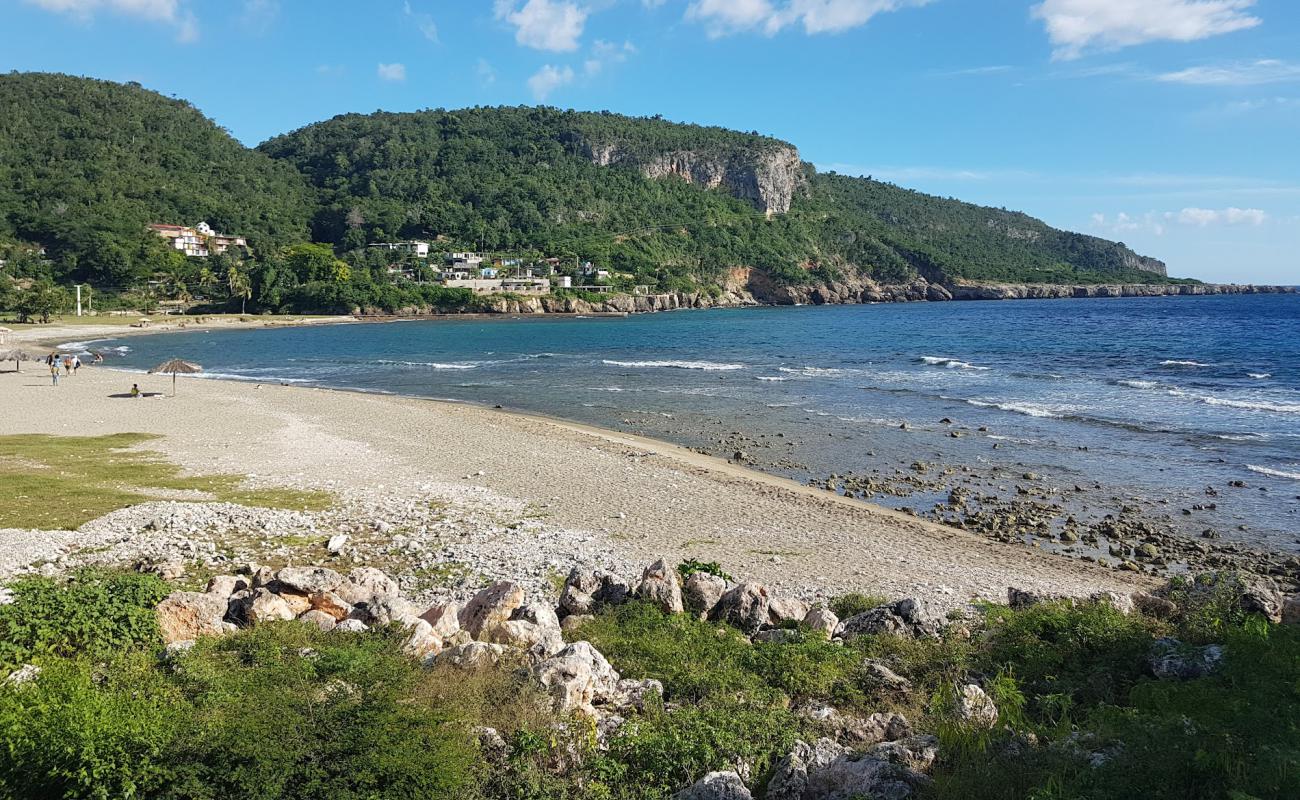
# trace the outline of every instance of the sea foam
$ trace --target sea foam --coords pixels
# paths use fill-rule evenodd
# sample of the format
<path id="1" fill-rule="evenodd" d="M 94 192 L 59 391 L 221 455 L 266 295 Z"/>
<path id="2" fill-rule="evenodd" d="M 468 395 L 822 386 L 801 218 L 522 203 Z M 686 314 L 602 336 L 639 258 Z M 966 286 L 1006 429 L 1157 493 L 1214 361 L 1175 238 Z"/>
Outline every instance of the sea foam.
<path id="1" fill-rule="evenodd" d="M 1260 474 L 1294 480 L 1300 480 L 1300 472 L 1291 472 L 1253 465 L 1247 464 L 1247 468 L 1252 471 Z"/>
<path id="2" fill-rule="evenodd" d="M 745 369 L 745 365 L 700 361 L 672 360 L 648 361 L 625 361 L 605 359 L 602 363 L 610 366 L 648 368 L 671 368 L 710 371 L 732 371 Z"/>
<path id="3" fill-rule="evenodd" d="M 990 367 L 978 366 L 967 362 L 952 358 L 929 356 L 924 356 L 919 359 L 924 364 L 935 366 L 943 366 L 950 369 L 959 369 L 985 371 L 990 370 Z"/>

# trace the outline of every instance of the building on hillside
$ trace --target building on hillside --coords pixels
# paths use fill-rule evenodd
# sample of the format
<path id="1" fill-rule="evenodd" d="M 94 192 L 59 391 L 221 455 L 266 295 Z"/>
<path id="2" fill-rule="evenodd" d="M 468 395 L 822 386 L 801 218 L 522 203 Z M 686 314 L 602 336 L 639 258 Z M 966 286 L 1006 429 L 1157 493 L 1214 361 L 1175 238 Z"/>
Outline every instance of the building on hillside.
<path id="1" fill-rule="evenodd" d="M 496 267 L 484 267 L 479 270 L 479 276 L 484 279 L 494 279 L 499 277 L 499 269 Z"/>
<path id="2" fill-rule="evenodd" d="M 444 284 L 449 288 L 467 288 L 477 295 L 489 295 L 507 293 L 527 295 L 542 295 L 549 294 L 551 288 L 549 280 L 541 279 L 447 279 Z"/>
<path id="3" fill-rule="evenodd" d="M 572 288 L 572 276 L 562 275 L 564 276 L 557 276 L 553 279 L 559 288 Z"/>
<path id="4" fill-rule="evenodd" d="M 383 250 L 394 251 L 410 255 L 414 255 L 418 258 L 428 258 L 430 250 L 430 243 L 422 241 L 412 240 L 408 241 L 377 243 L 372 243 L 367 247 Z"/>
<path id="5" fill-rule="evenodd" d="M 481 253 L 469 252 L 453 252 L 448 254 L 447 261 L 456 269 L 477 270 L 483 263 L 486 259 L 485 255 Z"/>
<path id="6" fill-rule="evenodd" d="M 168 242 L 170 247 L 190 257 L 205 257 L 224 253 L 234 246 L 247 250 L 248 246 L 245 237 L 217 233 L 204 221 L 193 227 L 167 224 L 151 224 L 147 228 Z"/>

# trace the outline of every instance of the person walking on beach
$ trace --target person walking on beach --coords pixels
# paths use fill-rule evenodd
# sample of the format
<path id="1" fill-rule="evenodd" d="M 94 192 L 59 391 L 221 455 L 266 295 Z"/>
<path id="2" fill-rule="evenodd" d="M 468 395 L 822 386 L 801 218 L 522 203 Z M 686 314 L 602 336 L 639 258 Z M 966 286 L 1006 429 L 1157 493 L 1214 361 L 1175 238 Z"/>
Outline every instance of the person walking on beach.
<path id="1" fill-rule="evenodd" d="M 73 356 L 72 365 L 73 374 L 76 374 L 77 370 L 82 366 L 79 356 Z"/>
<path id="2" fill-rule="evenodd" d="M 51 361 L 49 368 L 50 370 L 53 385 L 57 387 L 59 380 L 59 368 L 58 364 Z"/>
<path id="3" fill-rule="evenodd" d="M 72 359 L 68 356 L 64 356 L 62 364 L 66 375 L 71 375 L 72 369 Z"/>
<path id="4" fill-rule="evenodd" d="M 46 361 L 47 366 L 52 366 L 55 362 L 55 355 L 56 354 L 52 353 L 47 356 Z"/>

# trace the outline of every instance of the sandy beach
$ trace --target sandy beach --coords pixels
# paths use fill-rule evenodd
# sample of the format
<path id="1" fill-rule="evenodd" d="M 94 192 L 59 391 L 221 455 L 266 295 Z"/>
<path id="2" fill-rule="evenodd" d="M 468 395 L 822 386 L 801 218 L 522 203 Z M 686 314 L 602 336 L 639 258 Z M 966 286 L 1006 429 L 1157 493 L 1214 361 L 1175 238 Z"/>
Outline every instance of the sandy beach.
<path id="1" fill-rule="evenodd" d="M 657 558 L 716 560 L 726 569 L 811 598 L 850 591 L 923 596 L 939 607 L 959 607 L 976 598 L 1004 600 L 1009 586 L 1073 594 L 1144 587 L 1148 579 L 981 538 L 868 504 L 808 488 L 665 443 L 543 418 L 447 403 L 383 395 L 181 377 L 179 395 L 144 399 L 112 398 L 137 382 L 147 391 L 169 392 L 172 379 L 90 367 L 52 387 L 44 372 L 29 364 L 23 373 L 0 373 L 0 434 L 37 433 L 76 435 L 140 432 L 162 436 L 148 445 L 194 473 L 239 473 L 262 485 L 328 489 L 346 500 L 354 517 L 380 519 L 391 509 L 434 504 L 444 509 L 438 525 L 410 522 L 404 535 L 447 550 L 481 577 L 522 577 L 494 573 L 524 568 L 538 580 L 583 560 L 628 570 Z M 41 552 L 31 541 L 39 532 L 5 531 L 5 548 L 30 560 Z M 447 541 L 459 523 L 476 529 L 461 548 Z M 78 534 L 58 534 L 44 539 L 51 546 L 77 545 Z"/>

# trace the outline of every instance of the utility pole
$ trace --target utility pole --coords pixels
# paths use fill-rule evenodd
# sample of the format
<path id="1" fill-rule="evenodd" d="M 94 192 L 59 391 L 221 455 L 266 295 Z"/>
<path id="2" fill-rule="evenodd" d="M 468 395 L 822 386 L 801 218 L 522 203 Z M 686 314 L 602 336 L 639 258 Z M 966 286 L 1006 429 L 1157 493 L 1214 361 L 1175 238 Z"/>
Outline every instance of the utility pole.
<path id="1" fill-rule="evenodd" d="M 81 291 L 82 287 L 79 283 L 76 287 L 76 317 L 82 317 L 82 302 Z"/>

